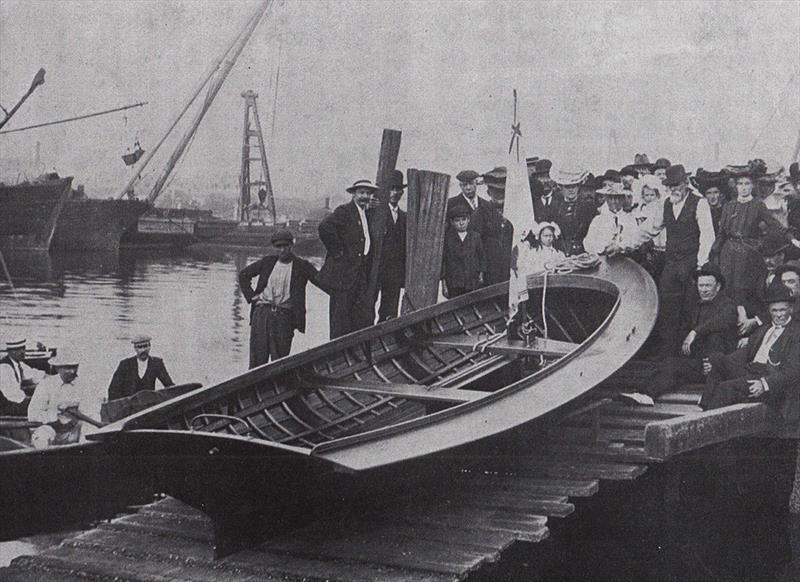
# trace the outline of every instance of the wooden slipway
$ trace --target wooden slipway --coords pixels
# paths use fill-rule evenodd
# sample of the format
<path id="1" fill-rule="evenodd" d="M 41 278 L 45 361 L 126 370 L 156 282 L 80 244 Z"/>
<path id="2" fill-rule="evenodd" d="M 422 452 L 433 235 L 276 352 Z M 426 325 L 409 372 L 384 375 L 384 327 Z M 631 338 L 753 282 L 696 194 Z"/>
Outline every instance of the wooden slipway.
<path id="1" fill-rule="evenodd" d="M 653 369 L 644 362 L 632 362 L 599 387 L 596 400 L 565 412 L 551 428 L 531 439 L 525 456 L 465 459 L 466 470 L 442 476 L 445 486 L 394 498 L 384 506 L 348 518 L 321 519 L 298 529 L 280 534 L 252 548 L 214 561 L 212 523 L 200 512 L 171 498 L 142 507 L 138 512 L 102 524 L 36 556 L 21 556 L 0 572 L 0 580 L 190 580 L 194 581 L 295 580 L 373 580 L 377 581 L 460 580 L 498 560 L 504 550 L 517 541 L 538 542 L 549 538 L 548 519 L 566 518 L 574 511 L 573 498 L 593 496 L 603 481 L 631 481 L 646 472 L 648 464 L 666 461 L 674 455 L 735 437 L 761 433 L 777 426 L 776 416 L 762 404 L 740 405 L 705 413 L 698 409 L 698 389 L 664 394 L 653 407 L 631 407 L 612 400 L 613 393 L 640 385 Z"/>

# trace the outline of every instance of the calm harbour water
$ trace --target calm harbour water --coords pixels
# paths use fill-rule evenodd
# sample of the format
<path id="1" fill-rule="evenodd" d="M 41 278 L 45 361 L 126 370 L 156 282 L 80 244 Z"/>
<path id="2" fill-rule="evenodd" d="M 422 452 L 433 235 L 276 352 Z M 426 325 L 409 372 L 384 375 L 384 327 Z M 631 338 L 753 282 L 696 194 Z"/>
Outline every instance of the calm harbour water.
<path id="1" fill-rule="evenodd" d="M 30 346 L 39 341 L 79 360 L 81 382 L 104 395 L 118 361 L 134 354 L 129 338 L 140 332 L 153 336 L 152 354 L 163 358 L 175 383 L 194 382 L 210 385 L 247 370 L 248 365 L 249 307 L 238 288 L 237 271 L 260 256 L 254 251 L 227 251 L 203 249 L 176 254 L 131 253 L 115 254 L 5 254 L 14 289 L 10 286 L 5 275 L 0 275 L 0 340 L 18 337 L 26 337 Z M 293 353 L 328 341 L 328 297 L 309 283 L 307 301 L 308 321 L 306 334 L 295 333 Z M 321 258 L 311 257 L 312 262 L 321 265 Z"/>

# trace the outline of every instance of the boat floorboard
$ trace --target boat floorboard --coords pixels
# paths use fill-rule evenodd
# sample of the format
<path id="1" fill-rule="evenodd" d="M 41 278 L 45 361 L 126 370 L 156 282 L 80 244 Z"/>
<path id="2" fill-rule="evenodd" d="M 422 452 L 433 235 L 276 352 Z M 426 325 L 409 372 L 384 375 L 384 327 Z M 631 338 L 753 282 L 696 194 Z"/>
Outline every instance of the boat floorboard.
<path id="1" fill-rule="evenodd" d="M 652 364 L 633 362 L 596 390 L 596 401 L 565 411 L 561 421 L 536 439 L 532 453 L 524 456 L 465 458 L 464 469 L 446 477 L 447 488 L 429 494 L 424 503 L 415 492 L 389 506 L 343 520 L 321 519 L 304 528 L 276 536 L 257 547 L 214 561 L 211 522 L 200 512 L 170 498 L 142 507 L 136 514 L 121 517 L 73 537 L 37 555 L 17 557 L 8 568 L 0 569 L 0 580 L 74 580 L 122 578 L 136 580 L 322 580 L 429 581 L 460 580 L 495 560 L 515 541 L 540 542 L 549 536 L 548 519 L 568 517 L 576 508 L 571 499 L 595 496 L 603 481 L 632 481 L 646 472 L 648 464 L 662 462 L 675 455 L 735 437 L 758 434 L 775 428 L 775 415 L 763 404 L 745 404 L 703 413 L 698 406 L 697 386 L 662 395 L 654 407 L 629 406 L 613 399 L 614 393 L 627 389 L 637 377 L 640 384 L 653 371 Z M 606 428 L 622 421 L 628 428 Z"/>

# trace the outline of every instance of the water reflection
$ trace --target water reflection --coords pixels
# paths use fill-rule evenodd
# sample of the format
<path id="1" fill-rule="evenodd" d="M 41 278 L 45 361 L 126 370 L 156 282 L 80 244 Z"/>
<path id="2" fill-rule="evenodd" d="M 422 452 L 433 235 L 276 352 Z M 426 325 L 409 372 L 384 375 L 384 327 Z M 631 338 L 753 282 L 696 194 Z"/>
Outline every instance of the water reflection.
<path id="1" fill-rule="evenodd" d="M 13 287 L 0 275 L 0 341 L 19 335 L 54 346 L 80 359 L 82 381 L 101 393 L 105 392 L 118 360 L 134 354 L 128 339 L 137 333 L 146 332 L 153 336 L 153 354 L 163 357 L 175 382 L 198 381 L 208 385 L 241 372 L 248 368 L 249 308 L 239 289 L 236 275 L 241 268 L 260 257 L 244 251 L 203 250 L 178 254 L 150 253 L 75 253 L 56 255 L 44 253 L 8 253 L 5 257 Z M 293 352 L 328 341 L 327 296 L 315 287 L 308 286 L 308 334 L 296 334 Z M 320 258 L 311 258 L 320 266 Z"/>

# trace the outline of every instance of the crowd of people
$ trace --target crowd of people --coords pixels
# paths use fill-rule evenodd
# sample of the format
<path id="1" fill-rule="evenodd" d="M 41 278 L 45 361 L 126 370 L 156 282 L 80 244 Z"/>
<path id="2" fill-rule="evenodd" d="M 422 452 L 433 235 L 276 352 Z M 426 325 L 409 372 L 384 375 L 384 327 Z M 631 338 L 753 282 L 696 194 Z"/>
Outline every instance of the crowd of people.
<path id="1" fill-rule="evenodd" d="M 469 169 L 457 173 L 459 192 L 447 201 L 447 224 L 442 248 L 441 291 L 447 299 L 509 279 L 512 269 L 522 276 L 543 271 L 568 257 L 589 253 L 610 257 L 624 255 L 640 263 L 658 284 L 660 304 L 657 326 L 647 345 L 647 356 L 661 363 L 645 393 L 624 395 L 637 403 L 653 405 L 653 398 L 683 382 L 706 383 L 706 393 L 701 404 L 707 408 L 754 399 L 785 402 L 787 387 L 800 383 L 800 318 L 794 317 L 800 307 L 800 175 L 797 162 L 786 168 L 770 168 L 761 159 L 712 171 L 700 168 L 694 174 L 662 157 L 651 164 L 646 154 L 636 154 L 632 164 L 595 176 L 587 171 L 554 170 L 549 159 L 526 159 L 534 221 L 526 239 L 514 253 L 514 225 L 504 214 L 507 168 L 498 166 L 483 174 Z M 288 354 L 294 330 L 305 329 L 305 285 L 311 281 L 330 295 L 330 339 L 396 316 L 405 270 L 406 216 L 399 206 L 405 187 L 402 172 L 394 171 L 389 185 L 389 213 L 377 221 L 376 183 L 361 179 L 346 189 L 352 200 L 338 207 L 319 224 L 319 235 L 328 253 L 321 271 L 291 253 L 292 233 L 276 232 L 272 242 L 281 251 L 278 257 L 265 258 L 243 270 L 239 278 L 246 298 L 253 304 L 251 335 L 251 366 Z M 369 278 L 377 260 L 379 286 L 370 291 Z M 742 366 L 731 366 L 724 357 L 744 358 Z M 383 252 L 373 250 L 375 238 L 382 240 Z M 250 285 L 253 277 L 259 277 L 255 292 Z M 486 188 L 486 198 L 477 193 L 480 185 Z"/>

